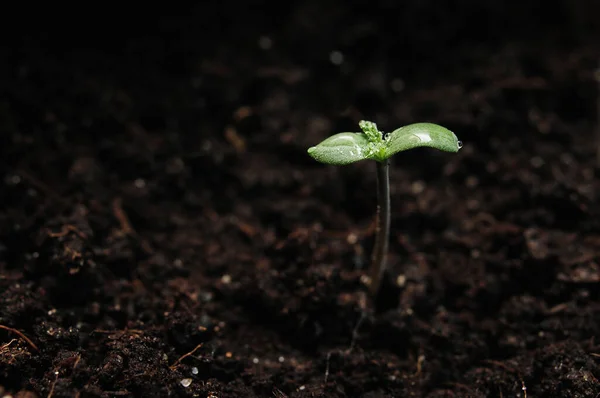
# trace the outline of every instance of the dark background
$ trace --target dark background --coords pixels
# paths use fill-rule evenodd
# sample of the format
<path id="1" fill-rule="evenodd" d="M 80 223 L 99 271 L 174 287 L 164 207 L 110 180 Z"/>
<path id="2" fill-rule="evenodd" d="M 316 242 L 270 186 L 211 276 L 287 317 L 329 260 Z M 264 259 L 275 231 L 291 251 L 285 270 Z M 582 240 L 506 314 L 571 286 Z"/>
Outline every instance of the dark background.
<path id="1" fill-rule="evenodd" d="M 368 1 L 240 2 L 226 0 L 201 4 L 6 5 L 0 14 L 0 326 L 0 392 L 22 397 L 200 396 L 205 397 L 507 397 L 594 397 L 600 393 L 598 378 L 600 207 L 597 200 L 598 86 L 594 73 L 600 65 L 599 1 Z M 465 145 L 457 155 L 419 149 L 395 156 L 391 172 L 392 222 L 389 269 L 376 314 L 364 318 L 364 275 L 372 246 L 376 180 L 369 162 L 339 168 L 314 163 L 305 150 L 337 131 L 355 131 L 362 118 L 375 121 L 385 132 L 418 120 L 439 123 L 453 130 Z M 330 61 L 335 50 L 344 56 L 340 65 Z"/>

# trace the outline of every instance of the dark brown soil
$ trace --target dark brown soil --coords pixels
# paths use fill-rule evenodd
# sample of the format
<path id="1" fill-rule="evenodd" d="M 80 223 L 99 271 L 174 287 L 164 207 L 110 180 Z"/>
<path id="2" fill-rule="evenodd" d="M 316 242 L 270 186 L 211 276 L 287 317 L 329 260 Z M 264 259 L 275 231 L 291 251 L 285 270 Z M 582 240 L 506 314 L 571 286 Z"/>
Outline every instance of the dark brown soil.
<path id="1" fill-rule="evenodd" d="M 592 397 L 600 395 L 600 223 L 595 132 L 598 92 L 593 73 L 600 59 L 592 28 L 600 12 L 593 1 L 555 2 L 542 8 L 522 4 L 512 9 L 503 2 L 419 2 L 357 2 L 245 3 L 223 0 L 218 6 L 175 9 L 175 5 L 133 11 L 72 9 L 73 18 L 48 6 L 39 22 L 24 18 L 30 10 L 14 11 L 22 18 L 0 49 L 0 383 L 0 396 L 49 397 Z M 363 282 L 372 244 L 376 177 L 371 163 L 336 168 L 315 163 L 305 149 L 337 131 L 356 130 L 359 119 L 373 120 L 385 131 L 416 121 L 435 121 L 453 130 L 466 145 L 457 155 L 421 149 L 395 156 L 391 173 L 393 218 L 389 272 L 375 315 L 362 316 Z"/>

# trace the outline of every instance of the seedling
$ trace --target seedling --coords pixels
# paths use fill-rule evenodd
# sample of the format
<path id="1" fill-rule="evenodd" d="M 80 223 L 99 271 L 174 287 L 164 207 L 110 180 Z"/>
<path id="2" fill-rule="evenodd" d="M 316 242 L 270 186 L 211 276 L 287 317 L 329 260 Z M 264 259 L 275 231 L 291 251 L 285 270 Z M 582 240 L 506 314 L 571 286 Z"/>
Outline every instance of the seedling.
<path id="1" fill-rule="evenodd" d="M 376 165 L 377 179 L 377 196 L 378 204 L 377 209 L 376 234 L 369 273 L 370 279 L 369 292 L 373 300 L 377 295 L 386 266 L 391 218 L 390 205 L 389 158 L 397 153 L 418 147 L 428 147 L 448 152 L 458 152 L 462 145 L 453 132 L 439 125 L 428 123 L 416 123 L 399 128 L 388 134 L 379 131 L 375 123 L 363 120 L 358 123 L 363 132 L 359 133 L 346 132 L 333 135 L 315 146 L 308 149 L 309 155 L 319 162 L 332 165 L 345 165 L 364 160 L 374 160 Z"/>

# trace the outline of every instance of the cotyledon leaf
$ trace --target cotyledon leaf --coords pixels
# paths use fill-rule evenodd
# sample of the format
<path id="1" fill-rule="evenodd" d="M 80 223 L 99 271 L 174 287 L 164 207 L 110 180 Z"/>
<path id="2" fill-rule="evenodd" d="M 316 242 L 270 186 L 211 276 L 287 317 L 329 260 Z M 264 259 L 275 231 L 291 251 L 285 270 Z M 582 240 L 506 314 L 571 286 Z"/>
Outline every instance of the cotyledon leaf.
<path id="1" fill-rule="evenodd" d="M 364 133 L 354 133 L 347 132 L 336 134 L 326 139 L 317 145 L 308 149 L 309 155 L 319 162 L 334 165 L 345 165 L 366 159 L 368 158 L 369 148 L 369 141 Z"/>
<path id="2" fill-rule="evenodd" d="M 453 132 L 441 126 L 430 123 L 415 123 L 400 128 L 388 134 L 385 138 L 385 157 L 388 158 L 399 152 L 419 147 L 429 147 L 448 152 L 458 152 L 462 145 Z"/>

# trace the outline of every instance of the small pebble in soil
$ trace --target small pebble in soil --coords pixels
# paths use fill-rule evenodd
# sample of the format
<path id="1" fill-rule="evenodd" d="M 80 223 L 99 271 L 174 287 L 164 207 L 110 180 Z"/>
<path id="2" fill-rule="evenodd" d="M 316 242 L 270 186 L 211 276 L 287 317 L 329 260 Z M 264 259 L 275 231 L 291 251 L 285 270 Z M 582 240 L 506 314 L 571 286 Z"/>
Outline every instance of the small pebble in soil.
<path id="1" fill-rule="evenodd" d="M 421 193 L 425 190 L 426 187 L 424 182 L 422 181 L 414 181 L 411 186 L 411 190 L 413 194 L 417 195 Z"/>
<path id="2" fill-rule="evenodd" d="M 479 208 L 480 206 L 480 204 L 478 200 L 474 199 L 471 199 L 467 201 L 467 208 L 470 210 L 475 210 Z"/>
<path id="3" fill-rule="evenodd" d="M 231 276 L 228 274 L 226 274 L 221 277 L 221 282 L 224 284 L 230 284 L 231 282 Z"/>
<path id="4" fill-rule="evenodd" d="M 139 189 L 143 189 L 146 185 L 146 183 L 144 179 L 139 178 L 134 181 L 134 186 Z"/>
<path id="5" fill-rule="evenodd" d="M 344 62 L 344 58 L 343 54 L 339 51 L 332 51 L 330 54 L 330 61 L 335 65 L 340 65 Z"/>
<path id="6" fill-rule="evenodd" d="M 475 176 L 469 176 L 465 181 L 465 185 L 469 188 L 475 188 L 479 183 L 479 181 L 477 177 Z"/>
<path id="7" fill-rule="evenodd" d="M 193 367 L 192 366 L 191 371 L 193 375 L 197 375 L 199 372 L 197 367 Z"/>
<path id="8" fill-rule="evenodd" d="M 170 160 L 169 161 L 166 166 L 165 171 L 169 174 L 178 174 L 182 173 L 185 169 L 185 164 L 184 162 L 181 158 L 177 157 Z"/>
<path id="9" fill-rule="evenodd" d="M 369 276 L 365 275 L 361 275 L 360 280 L 361 283 L 368 286 L 371 282 L 371 280 Z"/>
<path id="10" fill-rule="evenodd" d="M 212 142 L 207 140 L 202 143 L 201 149 L 205 152 L 210 152 L 212 149 Z"/>
<path id="11" fill-rule="evenodd" d="M 352 245 L 357 243 L 358 239 L 358 236 L 354 233 L 349 233 L 347 237 L 347 243 Z"/>
<path id="12" fill-rule="evenodd" d="M 192 379 L 190 378 L 185 378 L 180 381 L 181 385 L 186 388 L 190 386 L 192 382 Z"/>
<path id="13" fill-rule="evenodd" d="M 398 287 L 403 287 L 406 283 L 406 276 L 402 274 L 400 276 L 399 274 L 396 280 L 396 283 Z"/>
<path id="14" fill-rule="evenodd" d="M 567 153 L 562 153 L 559 157 L 562 163 L 566 165 L 569 165 L 575 162 L 573 156 Z"/>
<path id="15" fill-rule="evenodd" d="M 530 163 L 534 168 L 538 168 L 542 167 L 545 163 L 543 159 L 542 158 L 538 156 L 535 156 L 530 159 Z"/>
<path id="16" fill-rule="evenodd" d="M 21 177 L 18 175 L 7 175 L 5 178 L 5 184 L 8 185 L 16 185 L 20 183 L 21 181 Z"/>
<path id="17" fill-rule="evenodd" d="M 253 358 L 252 362 L 255 364 L 258 364 L 260 362 L 258 358 L 254 357 L 256 358 Z"/>
<path id="18" fill-rule="evenodd" d="M 392 90 L 397 93 L 401 91 L 405 88 L 405 84 L 403 80 L 398 78 L 391 80 L 390 85 Z"/>
<path id="19" fill-rule="evenodd" d="M 281 364 L 282 363 L 285 361 L 285 358 L 282 356 L 279 356 L 278 360 Z"/>
<path id="20" fill-rule="evenodd" d="M 259 47 L 263 50 L 267 50 L 271 48 L 273 43 L 271 38 L 267 36 L 261 36 L 258 41 L 258 43 Z"/>
<path id="21" fill-rule="evenodd" d="M 205 302 L 209 302 L 212 301 L 213 297 L 213 294 L 210 292 L 200 292 L 199 296 L 201 300 Z"/>

